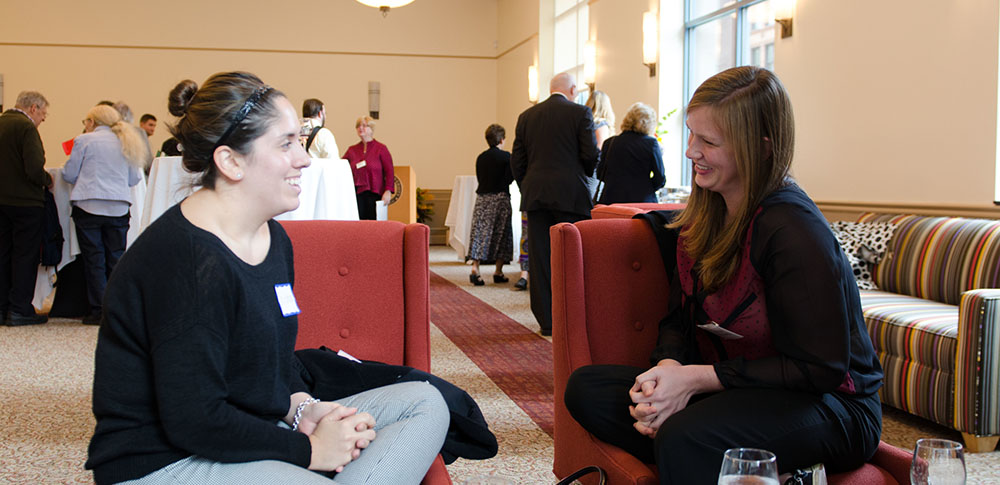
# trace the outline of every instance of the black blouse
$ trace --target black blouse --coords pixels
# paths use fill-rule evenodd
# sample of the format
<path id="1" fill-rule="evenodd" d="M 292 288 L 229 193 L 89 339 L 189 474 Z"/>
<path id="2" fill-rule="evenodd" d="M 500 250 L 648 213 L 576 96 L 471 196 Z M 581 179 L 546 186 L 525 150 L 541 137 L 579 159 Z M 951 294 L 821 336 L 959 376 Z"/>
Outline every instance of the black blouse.
<path id="1" fill-rule="evenodd" d="M 797 185 L 790 184 L 768 196 L 762 203 L 751 229 L 749 259 L 764 283 L 766 308 L 775 355 L 756 359 L 735 358 L 712 364 L 724 388 L 749 387 L 790 389 L 822 393 L 838 391 L 860 395 L 869 395 L 881 388 L 883 373 L 864 323 L 859 294 L 851 269 L 819 209 Z M 658 344 L 650 358 L 653 365 L 665 358 L 672 358 L 684 364 L 703 363 L 694 340 L 695 322 L 682 308 L 679 284 L 671 284 L 668 314 L 660 323 Z M 658 239 L 676 241 L 677 232 L 663 228 L 662 219 L 651 214 L 644 217 L 653 227 Z M 675 244 L 661 244 L 666 265 L 671 270 L 676 267 L 676 254 L 671 254 L 667 247 L 676 248 Z"/>

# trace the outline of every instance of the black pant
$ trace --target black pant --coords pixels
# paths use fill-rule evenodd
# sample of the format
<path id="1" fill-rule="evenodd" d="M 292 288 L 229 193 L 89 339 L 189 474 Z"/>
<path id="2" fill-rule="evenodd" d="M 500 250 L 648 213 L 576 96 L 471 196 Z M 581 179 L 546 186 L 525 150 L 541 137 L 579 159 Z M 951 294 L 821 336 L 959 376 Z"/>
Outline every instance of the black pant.
<path id="1" fill-rule="evenodd" d="M 781 389 L 733 389 L 695 396 L 687 407 L 667 419 L 658 431 L 655 440 L 641 435 L 632 426 L 635 421 L 629 414 L 628 406 L 632 404 L 628 392 L 637 375 L 647 370 L 631 366 L 593 365 L 577 369 L 570 377 L 565 395 L 566 406 L 576 421 L 597 438 L 619 447 L 647 463 L 657 463 L 661 484 L 689 484 L 716 483 L 725 449 L 737 447 L 762 448 L 776 453 L 779 474 L 823 462 L 829 474 L 858 468 L 874 454 L 881 435 L 881 409 L 878 396 L 854 397 L 837 393 L 817 394 Z"/>
<path id="2" fill-rule="evenodd" d="M 0 319 L 7 310 L 23 315 L 33 315 L 35 311 L 31 303 L 34 293 L 43 237 L 44 208 L 40 206 L 36 207 L 21 207 L 0 205 Z"/>
<path id="3" fill-rule="evenodd" d="M 552 323 L 551 306 L 551 251 L 549 230 L 551 226 L 564 222 L 572 223 L 589 218 L 589 215 L 583 215 L 560 211 L 540 210 L 527 211 L 529 239 L 528 237 L 529 271 L 531 282 L 529 286 L 531 309 L 543 332 L 551 332 Z"/>
<path id="4" fill-rule="evenodd" d="M 102 301 L 107 281 L 125 250 L 127 234 L 129 227 L 129 214 L 116 217 L 102 216 L 89 213 L 78 207 L 73 207 L 72 215 L 84 264 L 84 272 L 86 281 L 88 300 L 92 314 L 101 313 Z"/>
<path id="5" fill-rule="evenodd" d="M 357 203 L 360 220 L 377 220 L 376 209 L 376 201 L 381 200 L 381 196 L 371 191 L 365 191 L 360 193 L 356 194 Z"/>

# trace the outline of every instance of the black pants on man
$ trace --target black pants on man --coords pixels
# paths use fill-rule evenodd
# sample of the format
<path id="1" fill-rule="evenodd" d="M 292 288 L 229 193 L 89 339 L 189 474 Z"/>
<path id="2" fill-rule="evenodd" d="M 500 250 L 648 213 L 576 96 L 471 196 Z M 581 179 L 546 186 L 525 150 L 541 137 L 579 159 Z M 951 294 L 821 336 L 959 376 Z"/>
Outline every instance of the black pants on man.
<path id="1" fill-rule="evenodd" d="M 544 210 L 527 211 L 529 269 L 529 273 L 531 281 L 529 287 L 531 310 L 540 326 L 542 335 L 551 335 L 552 324 L 551 299 L 551 251 L 549 230 L 551 226 L 564 222 L 571 223 L 590 218 L 589 215 L 584 215 L 560 211 Z"/>
<path id="2" fill-rule="evenodd" d="M 126 241 L 130 218 L 129 214 L 115 217 L 96 215 L 87 212 L 75 206 L 71 211 L 83 260 L 88 299 L 91 315 L 100 314 L 104 292 L 109 278 L 115 266 L 125 251 Z"/>
<path id="3" fill-rule="evenodd" d="M 818 394 L 782 389 L 742 388 L 695 396 L 685 408 L 667 419 L 659 429 L 654 440 L 635 431 L 628 406 L 632 404 L 628 392 L 638 375 L 648 369 L 621 365 L 593 365 L 579 368 L 569 378 L 564 401 L 573 418 L 598 439 L 619 447 L 647 463 L 657 463 L 661 484 L 691 484 L 716 483 L 725 449 L 738 447 L 761 448 L 776 454 L 780 474 L 823 462 L 827 473 L 838 473 L 859 467 L 873 455 L 878 445 L 881 432 L 881 409 L 878 395 L 854 396 L 837 393 Z"/>
<path id="4" fill-rule="evenodd" d="M 0 205 L 0 320 L 7 311 L 23 315 L 35 315 L 32 302 L 40 257 L 43 234 L 44 207 L 24 207 Z"/>

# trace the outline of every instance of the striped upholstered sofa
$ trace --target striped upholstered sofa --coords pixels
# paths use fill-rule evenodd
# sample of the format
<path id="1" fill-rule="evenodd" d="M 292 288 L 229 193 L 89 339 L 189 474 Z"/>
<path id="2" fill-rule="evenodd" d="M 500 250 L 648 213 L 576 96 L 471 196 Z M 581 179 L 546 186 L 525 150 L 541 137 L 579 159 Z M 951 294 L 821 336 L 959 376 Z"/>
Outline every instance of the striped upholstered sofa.
<path id="1" fill-rule="evenodd" d="M 992 220 L 865 213 L 860 216 L 858 222 L 892 222 L 896 228 L 882 260 L 874 269 L 873 276 L 879 290 L 861 290 L 862 305 L 867 326 L 885 371 L 885 379 L 881 394 L 883 403 L 961 431 L 969 452 L 993 451 L 1000 436 L 1000 221 Z"/>

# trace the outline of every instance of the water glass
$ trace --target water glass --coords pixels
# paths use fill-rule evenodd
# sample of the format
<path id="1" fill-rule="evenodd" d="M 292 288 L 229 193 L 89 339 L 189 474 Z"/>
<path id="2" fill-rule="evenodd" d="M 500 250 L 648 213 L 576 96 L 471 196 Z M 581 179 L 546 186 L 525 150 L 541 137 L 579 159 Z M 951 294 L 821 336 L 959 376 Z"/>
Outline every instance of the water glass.
<path id="1" fill-rule="evenodd" d="M 773 453 L 765 450 L 749 448 L 733 448 L 725 452 L 719 476 L 718 485 L 779 485 L 776 458 Z"/>
<path id="2" fill-rule="evenodd" d="M 966 474 L 963 445 L 957 442 L 941 439 L 919 439 L 916 444 L 910 473 L 912 485 L 964 485 L 966 481 Z"/>

